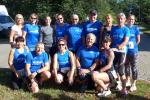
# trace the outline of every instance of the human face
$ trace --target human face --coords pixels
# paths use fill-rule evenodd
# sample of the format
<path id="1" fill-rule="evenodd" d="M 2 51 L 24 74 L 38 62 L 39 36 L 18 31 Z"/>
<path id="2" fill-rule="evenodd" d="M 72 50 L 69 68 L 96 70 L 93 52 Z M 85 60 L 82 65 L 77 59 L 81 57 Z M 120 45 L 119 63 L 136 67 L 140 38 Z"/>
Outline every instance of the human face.
<path id="1" fill-rule="evenodd" d="M 62 41 L 61 40 L 58 44 L 58 47 L 60 51 L 65 50 L 66 44 Z"/>
<path id="2" fill-rule="evenodd" d="M 58 15 L 57 19 L 58 23 L 62 24 L 63 22 L 64 24 L 64 19 L 62 15 Z"/>
<path id="3" fill-rule="evenodd" d="M 37 20 L 37 17 L 33 15 L 30 17 L 30 19 L 32 24 L 36 24 Z"/>
<path id="4" fill-rule="evenodd" d="M 16 42 L 17 49 L 18 48 L 23 48 L 24 46 L 24 42 L 23 42 L 19 41 L 21 42 Z"/>
<path id="5" fill-rule="evenodd" d="M 97 14 L 93 15 L 95 14 L 91 14 L 89 15 L 89 19 L 91 22 L 95 22 L 97 19 Z"/>
<path id="6" fill-rule="evenodd" d="M 47 25 L 51 23 L 51 18 L 50 17 L 46 17 L 45 20 L 45 21 Z"/>
<path id="7" fill-rule="evenodd" d="M 103 47 L 106 49 L 108 49 L 111 43 L 110 41 L 104 41 L 103 43 Z"/>
<path id="8" fill-rule="evenodd" d="M 107 16 L 105 17 L 106 23 L 107 24 L 112 24 L 112 17 L 111 16 Z"/>
<path id="9" fill-rule="evenodd" d="M 37 54 L 41 54 L 42 53 L 44 49 L 44 45 L 38 44 L 36 47 L 36 52 Z"/>
<path id="10" fill-rule="evenodd" d="M 91 47 L 94 43 L 95 42 L 95 38 L 91 35 L 90 35 L 86 37 L 86 43 L 87 47 Z"/>
<path id="11" fill-rule="evenodd" d="M 19 24 L 23 24 L 24 21 L 22 16 L 17 16 L 16 21 L 17 26 Z"/>
<path id="12" fill-rule="evenodd" d="M 78 24 L 79 20 L 78 16 L 73 16 L 71 20 L 72 22 L 72 24 Z"/>
<path id="13" fill-rule="evenodd" d="M 122 26 L 125 24 L 126 20 L 127 19 L 123 16 L 118 16 L 117 19 L 119 25 Z"/>
<path id="14" fill-rule="evenodd" d="M 129 16 L 128 20 L 128 24 L 131 25 L 133 25 L 135 22 L 135 17 L 133 16 Z"/>

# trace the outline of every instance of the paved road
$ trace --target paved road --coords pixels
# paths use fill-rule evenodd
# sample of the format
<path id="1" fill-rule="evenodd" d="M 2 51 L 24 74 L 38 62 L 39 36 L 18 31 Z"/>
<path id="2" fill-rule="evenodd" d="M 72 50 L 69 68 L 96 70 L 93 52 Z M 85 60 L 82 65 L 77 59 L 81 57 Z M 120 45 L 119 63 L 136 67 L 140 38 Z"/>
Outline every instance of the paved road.
<path id="1" fill-rule="evenodd" d="M 140 51 L 139 54 L 138 65 L 139 79 L 146 80 L 150 81 L 150 36 L 144 34 L 142 35 L 141 36 L 141 41 L 139 51 Z M 8 59 L 8 55 L 10 48 L 10 47 L 7 41 L 5 40 L 0 40 L 0 68 L 8 68 L 7 59 Z"/>

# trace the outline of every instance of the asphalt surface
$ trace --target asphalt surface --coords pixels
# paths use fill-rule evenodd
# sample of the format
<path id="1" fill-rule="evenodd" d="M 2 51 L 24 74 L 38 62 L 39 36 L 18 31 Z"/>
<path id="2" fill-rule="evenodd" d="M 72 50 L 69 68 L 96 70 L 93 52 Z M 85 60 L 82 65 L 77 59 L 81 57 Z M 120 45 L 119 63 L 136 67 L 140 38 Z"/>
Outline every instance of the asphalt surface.
<path id="1" fill-rule="evenodd" d="M 145 34 L 142 34 L 141 37 L 141 42 L 139 48 L 139 53 L 137 67 L 138 65 L 138 79 L 143 80 L 145 80 L 150 81 L 150 36 Z M 10 45 L 8 44 L 8 40 L 4 39 L 0 39 L 0 68 L 8 68 L 8 57 L 10 49 Z"/>

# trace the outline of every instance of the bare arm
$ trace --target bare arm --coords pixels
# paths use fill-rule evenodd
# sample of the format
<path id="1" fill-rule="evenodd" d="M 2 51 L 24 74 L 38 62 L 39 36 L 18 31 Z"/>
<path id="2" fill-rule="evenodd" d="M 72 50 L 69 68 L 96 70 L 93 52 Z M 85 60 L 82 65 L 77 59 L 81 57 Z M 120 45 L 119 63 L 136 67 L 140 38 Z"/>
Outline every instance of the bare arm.
<path id="1" fill-rule="evenodd" d="M 22 35 L 25 40 L 26 38 L 26 34 L 28 34 L 24 31 L 23 30 L 23 35 Z"/>
<path id="2" fill-rule="evenodd" d="M 100 68 L 100 72 L 104 72 L 108 70 L 112 67 L 114 58 L 114 52 L 110 50 L 109 49 L 108 58 L 108 62 L 106 66 L 104 66 L 101 70 Z"/>
<path id="3" fill-rule="evenodd" d="M 10 33 L 9 42 L 12 43 L 13 42 L 14 34 L 15 36 L 15 31 L 13 30 L 12 29 Z"/>
<path id="4" fill-rule="evenodd" d="M 50 69 L 49 62 L 47 62 L 47 64 L 46 62 L 42 68 L 38 70 L 38 73 L 40 73 L 44 71 L 49 71 Z"/>
<path id="5" fill-rule="evenodd" d="M 57 78 L 57 69 L 58 63 L 57 58 L 57 54 L 55 54 L 53 58 L 53 66 L 55 78 Z"/>
<path id="6" fill-rule="evenodd" d="M 140 34 L 139 34 L 136 39 L 136 43 L 139 44 L 140 42 Z"/>
<path id="7" fill-rule="evenodd" d="M 76 67 L 79 68 L 81 67 L 81 65 L 79 61 L 80 61 L 78 57 L 76 57 Z"/>
<path id="8" fill-rule="evenodd" d="M 118 49 L 123 49 L 123 46 L 124 48 L 127 44 L 129 39 L 129 37 L 125 37 L 123 42 L 119 45 L 118 44 Z"/>
<path id="9" fill-rule="evenodd" d="M 75 58 L 72 52 L 70 50 L 69 52 L 70 59 L 71 65 L 71 70 L 70 77 L 73 77 L 75 69 L 76 65 L 75 67 Z"/>
<path id="10" fill-rule="evenodd" d="M 8 64 L 11 70 L 17 75 L 17 72 L 15 68 L 14 67 L 13 62 L 14 56 L 13 58 L 14 53 L 14 49 L 12 49 L 9 54 L 8 60 Z"/>
<path id="11" fill-rule="evenodd" d="M 26 64 L 26 67 L 25 67 L 27 74 L 27 76 L 30 76 L 31 74 L 30 67 L 32 66 L 30 64 Z"/>

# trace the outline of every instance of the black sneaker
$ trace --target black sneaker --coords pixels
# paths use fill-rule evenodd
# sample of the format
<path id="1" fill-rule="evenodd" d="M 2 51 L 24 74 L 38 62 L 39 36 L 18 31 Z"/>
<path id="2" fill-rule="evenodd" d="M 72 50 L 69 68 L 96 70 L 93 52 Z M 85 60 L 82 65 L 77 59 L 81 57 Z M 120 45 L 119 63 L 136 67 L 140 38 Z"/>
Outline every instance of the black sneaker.
<path id="1" fill-rule="evenodd" d="M 13 89 L 18 90 L 19 88 L 18 84 L 16 82 L 12 82 Z"/>
<path id="2" fill-rule="evenodd" d="M 87 84 L 82 84 L 80 87 L 80 93 L 84 93 L 87 88 Z"/>

